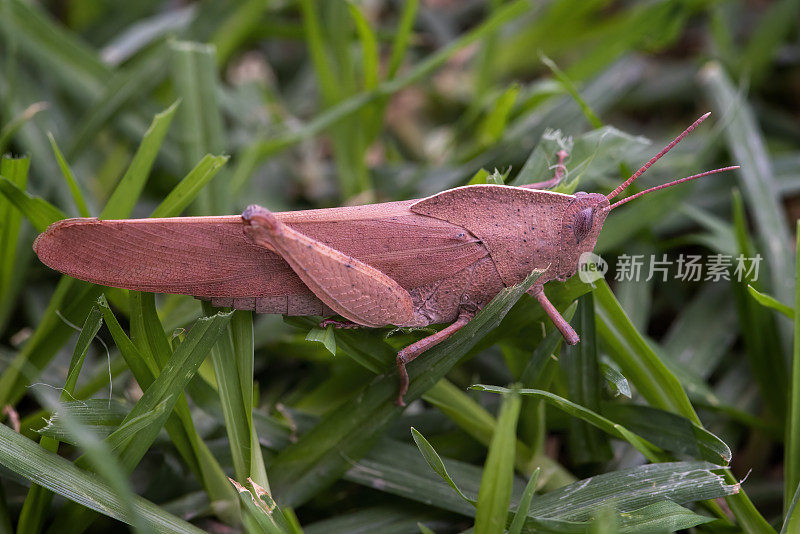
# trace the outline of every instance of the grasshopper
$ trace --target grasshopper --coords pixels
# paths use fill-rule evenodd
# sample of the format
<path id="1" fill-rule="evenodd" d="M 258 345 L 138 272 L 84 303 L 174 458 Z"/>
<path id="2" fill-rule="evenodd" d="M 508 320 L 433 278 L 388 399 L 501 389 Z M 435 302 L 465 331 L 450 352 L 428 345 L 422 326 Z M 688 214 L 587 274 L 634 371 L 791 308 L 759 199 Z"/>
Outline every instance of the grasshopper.
<path id="1" fill-rule="evenodd" d="M 447 190 L 426 198 L 358 206 L 276 213 L 252 204 L 239 216 L 186 217 L 130 220 L 67 219 L 54 223 L 32 245 L 42 263 L 73 277 L 97 284 L 142 291 L 185 294 L 211 301 L 212 305 L 286 315 L 341 316 L 348 321 L 323 320 L 323 325 L 377 327 L 418 327 L 449 322 L 449 326 L 398 351 L 397 358 L 400 386 L 397 402 L 401 405 L 409 383 L 405 365 L 461 328 L 504 287 L 518 284 L 535 269 L 546 269 L 529 290 L 570 345 L 579 342 L 579 336 L 546 297 L 542 287 L 550 280 L 565 280 L 575 274 L 581 254 L 592 251 L 609 211 L 649 192 L 738 167 L 726 167 L 676 180 L 609 203 L 707 117 L 707 112 L 609 194 L 587 193 L 564 194 L 542 189 L 557 184 L 565 174 L 566 151 L 559 152 L 553 179 L 519 187 L 500 185 L 470 185 Z"/>

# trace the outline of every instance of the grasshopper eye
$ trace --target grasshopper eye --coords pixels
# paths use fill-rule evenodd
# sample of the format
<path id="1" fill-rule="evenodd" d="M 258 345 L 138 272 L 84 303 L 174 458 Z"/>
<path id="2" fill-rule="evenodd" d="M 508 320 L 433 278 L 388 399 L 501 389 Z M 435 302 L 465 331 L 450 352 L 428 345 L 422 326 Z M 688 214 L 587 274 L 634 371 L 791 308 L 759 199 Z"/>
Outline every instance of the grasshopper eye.
<path id="1" fill-rule="evenodd" d="M 591 206 L 576 213 L 573 227 L 573 231 L 577 241 L 579 243 L 588 235 L 592 228 L 593 224 L 594 209 Z"/>

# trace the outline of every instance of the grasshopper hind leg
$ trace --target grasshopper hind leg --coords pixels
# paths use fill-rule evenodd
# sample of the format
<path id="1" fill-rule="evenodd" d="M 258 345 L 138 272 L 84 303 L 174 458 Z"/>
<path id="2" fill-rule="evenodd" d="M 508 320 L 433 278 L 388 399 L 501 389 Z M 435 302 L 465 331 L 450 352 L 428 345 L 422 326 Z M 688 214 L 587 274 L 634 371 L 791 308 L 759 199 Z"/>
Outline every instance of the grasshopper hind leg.
<path id="1" fill-rule="evenodd" d="M 425 351 L 440 343 L 448 338 L 467 324 L 476 313 L 473 311 L 462 310 L 456 321 L 451 324 L 442 330 L 424 338 L 406 347 L 398 352 L 396 361 L 400 380 L 400 387 L 397 399 L 396 404 L 400 406 L 405 406 L 404 396 L 407 393 L 410 381 L 406 367 L 406 365 L 412 361 Z"/>
<path id="2" fill-rule="evenodd" d="M 549 189 L 558 185 L 566 175 L 566 167 L 563 163 L 569 155 L 566 151 L 562 149 L 557 154 L 558 161 L 555 166 L 554 177 L 545 181 L 522 185 L 519 187 L 523 187 L 531 189 Z"/>

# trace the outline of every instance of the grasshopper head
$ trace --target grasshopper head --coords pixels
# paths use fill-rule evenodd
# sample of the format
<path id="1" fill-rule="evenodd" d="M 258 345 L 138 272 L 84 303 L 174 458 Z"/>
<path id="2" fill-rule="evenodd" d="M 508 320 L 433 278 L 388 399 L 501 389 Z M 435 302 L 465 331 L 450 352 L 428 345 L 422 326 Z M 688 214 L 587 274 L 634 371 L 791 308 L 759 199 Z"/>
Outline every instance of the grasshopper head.
<path id="1" fill-rule="evenodd" d="M 576 193 L 566 208 L 562 219 L 561 240 L 561 260 L 558 267 L 557 276 L 558 280 L 565 280 L 576 273 L 580 256 L 593 250 L 605 219 L 609 211 L 641 196 L 688 181 L 714 174 L 739 168 L 737 165 L 708 171 L 676 180 L 644 190 L 611 204 L 610 200 L 621 193 L 659 159 L 667 153 L 687 135 L 711 114 L 707 113 L 698 119 L 625 181 L 607 195 L 595 193 Z"/>
<path id="2" fill-rule="evenodd" d="M 561 251 L 559 264 L 557 270 L 557 279 L 565 280 L 576 273 L 580 256 L 584 253 L 593 251 L 608 212 L 609 202 L 604 194 L 578 192 L 564 210 L 561 226 Z"/>

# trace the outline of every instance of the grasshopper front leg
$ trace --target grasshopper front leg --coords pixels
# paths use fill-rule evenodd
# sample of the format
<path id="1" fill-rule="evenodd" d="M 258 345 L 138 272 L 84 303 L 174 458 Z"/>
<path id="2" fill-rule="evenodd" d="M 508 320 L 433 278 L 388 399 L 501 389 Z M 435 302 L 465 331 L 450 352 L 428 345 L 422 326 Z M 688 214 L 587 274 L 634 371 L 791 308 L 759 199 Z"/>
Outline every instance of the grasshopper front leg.
<path id="1" fill-rule="evenodd" d="M 398 352 L 396 361 L 400 380 L 400 388 L 396 404 L 400 406 L 405 406 L 404 397 L 408 390 L 409 384 L 409 377 L 407 372 L 406 365 L 412 361 L 422 353 L 445 340 L 462 328 L 474 317 L 475 313 L 470 311 L 462 310 L 456 321 L 442 330 L 424 338 L 406 347 Z"/>
<path id="2" fill-rule="evenodd" d="M 541 285 L 536 284 L 527 292 L 536 298 L 548 316 L 562 335 L 568 344 L 573 345 L 577 344 L 580 340 L 579 336 L 567 321 L 562 317 L 558 311 L 547 298 Z"/>

